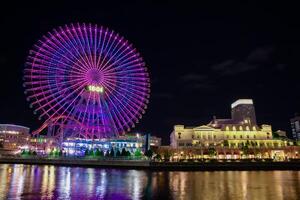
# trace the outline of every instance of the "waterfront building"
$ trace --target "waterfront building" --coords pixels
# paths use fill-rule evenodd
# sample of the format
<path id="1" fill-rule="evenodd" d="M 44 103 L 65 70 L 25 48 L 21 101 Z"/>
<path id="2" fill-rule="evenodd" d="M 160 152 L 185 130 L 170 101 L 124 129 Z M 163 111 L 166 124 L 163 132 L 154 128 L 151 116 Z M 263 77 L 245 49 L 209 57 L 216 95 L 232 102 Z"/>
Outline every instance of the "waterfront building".
<path id="1" fill-rule="evenodd" d="M 270 125 L 261 125 L 263 126 L 251 125 L 253 126 L 238 124 L 226 124 L 210 122 L 210 123 L 206 125 L 202 125 L 194 127 L 186 127 L 183 125 L 175 125 L 170 137 L 171 141 L 171 146 L 175 148 L 180 147 L 189 147 L 206 146 L 222 144 L 226 141 L 229 147 L 233 146 L 237 146 L 242 143 L 253 142 L 258 146 L 262 146 L 283 145 L 283 142 L 279 141 L 275 142 L 272 138 L 272 129 Z"/>
<path id="2" fill-rule="evenodd" d="M 114 137 L 98 139 L 93 139 L 71 138 L 67 138 L 62 142 L 60 147 L 57 147 L 69 154 L 83 154 L 87 149 L 91 150 L 93 149 L 97 149 L 101 150 L 105 152 L 112 150 L 111 149 L 122 151 L 123 148 L 132 153 L 136 152 L 137 150 L 144 151 L 148 149 L 147 144 L 151 147 L 159 147 L 161 144 L 161 138 L 154 136 L 147 137 L 147 134 L 143 135 L 139 133 L 130 133 Z"/>
<path id="3" fill-rule="evenodd" d="M 28 148 L 40 154 L 44 154 L 48 153 L 52 150 L 59 147 L 59 144 L 57 139 L 56 138 L 43 135 L 37 135 L 32 137 L 31 137 L 27 146 Z"/>
<path id="4" fill-rule="evenodd" d="M 298 140 L 300 140 L 300 116 L 295 116 L 294 118 L 290 119 L 291 127 L 292 131 L 292 135 L 293 139 Z"/>
<path id="5" fill-rule="evenodd" d="M 252 99 L 239 99 L 231 105 L 231 109 L 232 118 L 228 119 L 218 119 L 214 116 L 212 120 L 208 124 L 192 127 L 187 127 L 183 125 L 175 125 L 173 131 L 170 136 L 171 146 L 175 148 L 179 147 L 198 146 L 206 146 L 223 144 L 225 140 L 229 147 L 241 145 L 241 143 L 254 143 L 258 146 L 283 145 L 281 141 L 274 142 L 272 138 L 272 129 L 271 125 L 264 124 L 260 126 L 257 125 L 256 120 L 255 111 Z"/>
<path id="6" fill-rule="evenodd" d="M 3 151 L 4 150 L 10 151 L 13 150 L 17 150 L 28 144 L 28 143 L 30 139 L 30 135 L 29 133 L 30 129 L 27 127 L 22 126 L 18 125 L 10 124 L 0 124 L 0 143 Z"/>
<path id="7" fill-rule="evenodd" d="M 164 148 L 178 155 L 208 157 L 212 154 L 216 157 L 229 159 L 232 158 L 241 158 L 250 155 L 250 157 L 267 158 L 285 159 L 287 156 L 292 157 L 298 156 L 298 147 L 289 147 L 294 145 L 293 141 L 287 139 L 283 139 L 279 137 L 273 138 L 271 125 L 264 124 L 260 125 L 257 125 L 254 106 L 251 99 L 236 100 L 231 106 L 232 110 L 232 118 L 228 119 L 218 119 L 215 117 L 207 124 L 192 127 L 181 125 L 175 125 L 174 129 L 170 135 L 170 148 Z"/>

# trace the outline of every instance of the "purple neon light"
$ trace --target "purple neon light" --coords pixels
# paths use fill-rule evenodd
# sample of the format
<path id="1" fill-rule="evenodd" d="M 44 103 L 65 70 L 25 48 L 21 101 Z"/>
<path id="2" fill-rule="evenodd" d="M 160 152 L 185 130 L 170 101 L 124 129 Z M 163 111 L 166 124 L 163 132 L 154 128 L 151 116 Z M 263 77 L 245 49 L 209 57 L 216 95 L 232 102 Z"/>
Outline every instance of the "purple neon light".
<path id="1" fill-rule="evenodd" d="M 150 82 L 148 73 L 142 58 L 135 48 L 126 40 L 115 32 L 101 26 L 81 24 L 72 24 L 57 28 L 50 32 L 40 40 L 36 44 L 29 54 L 24 72 L 24 85 L 26 89 L 27 99 L 31 102 L 30 107 L 33 107 L 35 113 L 39 113 L 39 118 L 43 118 L 47 120 L 57 117 L 62 116 L 66 119 L 75 119 L 81 123 L 81 127 L 74 127 L 74 130 L 80 130 L 80 134 L 86 137 L 94 137 L 99 138 L 128 131 L 138 122 L 147 107 L 150 91 Z M 77 124 L 67 120 L 65 124 Z M 89 90 L 89 88 L 95 88 L 99 91 Z"/>

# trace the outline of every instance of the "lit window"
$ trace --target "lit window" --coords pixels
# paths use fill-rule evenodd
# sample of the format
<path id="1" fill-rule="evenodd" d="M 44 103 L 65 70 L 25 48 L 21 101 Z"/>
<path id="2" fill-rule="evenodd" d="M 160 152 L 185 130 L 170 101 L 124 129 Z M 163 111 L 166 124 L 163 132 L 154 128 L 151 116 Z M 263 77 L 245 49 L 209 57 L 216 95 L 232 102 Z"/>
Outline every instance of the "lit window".
<path id="1" fill-rule="evenodd" d="M 246 130 L 249 131 L 249 126 L 246 126 Z"/>
<path id="2" fill-rule="evenodd" d="M 254 125 L 253 127 L 253 131 L 256 131 L 256 127 Z"/>
<path id="3" fill-rule="evenodd" d="M 226 131 L 229 131 L 229 127 L 227 125 L 226 127 Z"/>
<path id="4" fill-rule="evenodd" d="M 240 126 L 239 129 L 241 132 L 243 130 L 242 126 Z"/>
<path id="5" fill-rule="evenodd" d="M 233 131 L 236 131 L 236 127 L 234 125 L 233 127 Z"/>

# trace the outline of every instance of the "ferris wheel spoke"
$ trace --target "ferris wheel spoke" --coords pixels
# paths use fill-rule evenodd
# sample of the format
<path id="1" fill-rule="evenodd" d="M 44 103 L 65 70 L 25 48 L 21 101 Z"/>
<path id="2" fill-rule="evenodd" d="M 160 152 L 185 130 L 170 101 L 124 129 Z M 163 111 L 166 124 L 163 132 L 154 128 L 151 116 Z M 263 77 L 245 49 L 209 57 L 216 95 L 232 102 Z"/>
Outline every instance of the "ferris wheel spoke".
<path id="1" fill-rule="evenodd" d="M 140 101 L 144 101 L 146 96 L 148 96 L 149 90 L 146 92 L 142 92 L 138 90 L 133 89 L 132 87 L 127 89 L 125 89 L 126 87 L 119 86 L 119 89 L 124 91 L 124 94 L 130 93 L 130 96 L 133 97 L 140 102 Z M 118 92 L 118 90 L 114 89 L 113 85 L 112 84 L 108 82 L 110 89 L 114 90 L 112 91 Z M 129 89 L 133 90 L 138 93 L 140 94 L 137 94 L 129 90 Z M 107 85 L 106 85 L 107 87 L 109 86 Z M 119 94 L 121 94 L 120 91 Z"/>
<path id="2" fill-rule="evenodd" d="M 117 39 L 113 40 L 112 44 L 110 44 L 110 48 L 106 51 L 106 55 L 108 55 L 104 57 L 109 57 L 107 61 L 107 59 L 102 59 L 102 60 L 101 64 L 98 65 L 100 69 L 101 70 L 105 71 L 105 68 L 107 65 L 113 58 L 116 59 L 117 52 L 118 54 L 121 50 L 123 51 L 119 54 L 123 54 L 123 52 L 127 50 L 127 47 L 124 46 L 129 42 L 125 41 L 124 43 L 123 38 L 118 39 L 120 40 Z M 116 40 L 118 40 L 117 44 L 114 45 L 114 44 Z M 114 47 L 111 51 L 111 47 L 114 46 Z M 125 47 L 126 48 L 122 50 L 123 47 Z M 103 64 L 105 60 L 106 60 L 105 64 Z M 117 50 L 117 51 L 114 50 L 118 49 Z M 109 55 L 110 54 L 112 55 Z"/>
<path id="3" fill-rule="evenodd" d="M 107 66 L 108 62 L 106 63 L 104 63 L 106 64 L 102 66 L 102 69 L 106 69 L 107 70 L 111 68 L 111 67 L 115 65 L 123 59 L 127 57 L 131 54 L 133 54 L 133 56 L 136 56 L 135 51 L 134 49 L 133 49 L 129 51 L 128 49 L 132 48 L 128 46 L 129 47 L 127 47 L 123 50 L 122 51 L 118 56 L 115 56 L 115 55 L 117 52 L 112 56 L 110 56 L 115 58 L 114 61 L 114 62 Z M 122 54 L 125 53 L 124 55 Z"/>
<path id="4" fill-rule="evenodd" d="M 138 106 L 134 103 L 132 103 L 134 102 L 123 94 L 114 89 L 115 88 L 110 87 L 111 90 L 113 90 L 119 95 L 128 101 L 128 105 L 127 103 L 128 107 L 129 107 L 133 110 L 136 110 L 136 108 L 133 108 L 132 105 L 129 104 L 129 102 L 136 106 Z M 123 109 L 124 109 L 131 114 L 132 114 L 130 110 L 129 111 L 125 105 L 124 107 L 124 104 L 118 99 L 120 98 L 115 98 L 119 103 L 119 105 L 122 105 Z M 144 102 L 140 101 L 138 102 L 142 103 Z M 109 87 L 108 84 L 107 87 Z"/>
<path id="5" fill-rule="evenodd" d="M 108 56 L 111 54 L 113 55 L 115 51 L 115 50 L 122 41 L 122 39 L 119 39 L 118 41 L 118 35 L 116 35 L 115 38 L 109 46 L 109 48 L 106 52 L 106 56 L 107 55 L 106 57 L 109 57 L 109 58 L 106 63 L 109 63 L 113 58 L 113 56 Z M 101 65 L 103 65 L 101 62 L 100 66 L 100 70 L 104 69 L 104 68 L 106 64 L 103 66 Z M 116 40 L 117 42 L 115 45 Z M 122 48 L 122 47 L 123 46 L 119 47 Z M 103 61 L 105 60 L 104 58 Z M 113 46 L 113 50 L 112 48 Z"/>
<path id="6" fill-rule="evenodd" d="M 106 72 L 108 71 L 103 72 L 104 76 L 123 76 L 130 75 L 130 77 L 143 77 L 147 76 L 147 73 L 144 71 L 136 68 L 136 67 L 141 65 L 140 63 L 138 64 L 133 65 L 135 66 L 129 66 L 131 67 L 122 66 L 125 67 L 119 70 L 120 71 Z"/>
<path id="7" fill-rule="evenodd" d="M 109 109 L 109 108 L 106 101 L 103 100 L 103 102 L 101 101 L 101 97 L 100 95 L 99 102 L 99 111 L 100 109 L 102 114 L 103 113 L 102 115 L 101 113 L 102 121 L 103 125 L 104 123 L 104 127 L 105 127 L 109 126 L 109 130 L 113 131 L 114 134 L 116 130 L 113 129 L 116 129 L 112 127 L 117 127 L 116 124 L 116 123 L 113 116 L 111 109 Z M 104 116 L 103 108 L 106 108 L 107 110 L 107 116 Z M 105 117 L 109 118 L 109 122 L 106 121 Z M 110 126 L 109 123 L 112 123 Z M 118 122 L 119 124 L 121 123 L 119 122 Z M 105 132 L 105 129 L 104 130 Z"/>
<path id="8" fill-rule="evenodd" d="M 86 30 L 87 28 L 85 24 L 84 22 L 83 27 L 84 37 L 81 31 L 81 30 L 80 28 L 80 33 L 81 33 L 83 38 L 85 38 L 85 44 L 86 42 L 88 49 L 87 47 L 89 54 L 89 60 L 91 64 L 90 63 L 91 68 L 94 67 L 93 59 L 92 54 L 92 49 L 91 51 L 92 47 L 92 43 L 90 44 L 89 38 L 87 34 L 87 30 Z M 89 28 L 91 28 L 90 26 Z"/>
<path id="9" fill-rule="evenodd" d="M 114 48 L 111 54 L 113 55 L 111 56 L 110 57 L 110 58 L 108 62 L 112 59 L 114 58 L 114 60 L 116 56 L 121 50 L 121 53 L 119 54 L 121 54 L 127 50 L 126 46 L 128 42 L 126 40 L 124 43 L 123 38 L 119 39 L 119 40 L 117 44 Z M 104 70 L 107 64 L 100 66 L 98 65 L 96 66 L 99 66 L 101 70 L 102 69 Z M 118 45 L 120 44 L 121 46 Z M 122 48 L 124 47 L 125 49 Z M 116 51 L 114 50 L 117 49 Z M 101 54 L 100 55 L 101 57 Z"/>
<path id="10" fill-rule="evenodd" d="M 85 90 L 82 90 L 73 100 L 72 102 L 68 104 L 67 108 L 65 109 L 64 110 L 60 115 L 60 116 L 64 116 L 66 111 L 67 111 L 70 106 L 73 105 L 77 98 L 80 97 L 80 96 L 83 92 Z M 68 120 L 71 114 L 75 108 L 75 106 L 73 106 L 66 116 L 62 122 L 63 125 L 66 121 L 67 120 Z"/>
<path id="11" fill-rule="evenodd" d="M 77 97 L 78 99 L 84 90 L 82 90 L 73 100 L 72 102 L 67 105 L 67 106 L 60 115 L 61 115 L 61 116 L 65 114 L 65 113 L 69 108 L 70 106 L 74 104 L 74 103 L 77 99 Z M 49 118 L 52 118 L 59 110 L 60 109 L 57 110 L 56 111 L 56 112 L 52 114 Z M 73 109 L 73 107 L 67 116 L 68 118 L 70 114 L 71 113 Z M 61 110 L 62 107 L 60 107 Z"/>
<path id="12" fill-rule="evenodd" d="M 113 110 L 115 109 L 111 109 L 111 111 L 109 113 L 110 117 L 111 115 L 111 120 L 112 120 L 115 126 L 112 128 L 116 129 L 113 131 L 118 131 L 119 129 L 123 129 L 121 130 L 124 131 L 123 126 L 120 119 L 119 120 L 118 114 Z M 104 103 L 108 108 L 107 102 L 104 102 Z M 127 125 L 126 128 L 129 128 Z M 123 117 L 122 120 L 124 120 Z"/>
<path id="13" fill-rule="evenodd" d="M 105 44 L 107 33 L 108 29 L 106 29 L 106 31 L 104 32 L 104 36 L 103 34 L 103 30 L 101 27 L 101 32 L 100 32 L 103 36 L 103 38 L 100 45 L 101 45 L 100 50 L 99 56 L 100 54 L 100 56 L 97 63 L 97 66 L 100 66 L 100 64 L 104 58 L 103 52 Z"/>
<path id="14" fill-rule="evenodd" d="M 62 103 L 62 101 L 66 100 L 66 99 L 75 94 L 78 90 L 83 89 L 82 87 L 83 86 L 79 87 L 74 90 L 67 95 L 61 98 L 62 99 L 58 101 L 53 105 L 52 106 L 48 103 L 47 103 L 50 108 L 40 115 L 40 117 L 44 116 L 47 113 L 51 110 L 52 110 L 58 105 Z M 59 106 L 61 107 L 54 112 L 56 113 L 61 109 L 62 109 L 63 106 Z M 64 105 L 69 102 L 65 101 L 66 102 L 62 104 Z"/>
<path id="15" fill-rule="evenodd" d="M 122 110 L 119 110 L 117 106 L 113 101 L 110 96 L 106 96 L 106 97 L 110 103 L 111 106 L 112 104 L 113 109 L 110 109 L 110 113 L 111 111 L 116 117 L 114 119 L 118 121 L 119 126 L 121 127 L 125 124 L 127 129 L 129 128 L 131 128 L 127 125 L 126 120 L 123 116 L 124 113 L 123 114 Z M 129 117 L 125 114 L 124 116 L 127 117 Z M 117 115 L 118 116 L 120 117 L 118 119 Z M 129 120 L 128 118 L 126 119 Z"/>
<path id="16" fill-rule="evenodd" d="M 89 104 L 90 98 L 91 93 L 89 93 L 88 99 L 86 103 L 85 111 L 83 115 L 82 123 L 85 124 L 87 109 Z M 81 132 L 82 130 L 82 126 L 80 130 Z"/>
<path id="17" fill-rule="evenodd" d="M 125 55 L 119 59 L 115 61 L 106 67 L 104 71 L 107 72 L 116 71 L 125 67 L 129 65 L 132 60 L 133 59 L 137 57 L 137 55 L 135 55 L 135 54 L 128 57 L 131 53 L 127 54 L 129 55 Z M 128 61 L 128 63 L 124 63 L 126 62 Z M 136 60 L 134 61 L 139 61 L 137 60 Z M 112 68 L 113 67 L 115 68 Z"/>
<path id="18" fill-rule="evenodd" d="M 57 39 L 55 37 L 53 34 L 49 33 L 49 34 L 53 40 L 53 41 L 49 38 L 45 36 L 46 41 L 48 41 L 53 47 L 50 46 L 46 44 L 45 45 L 47 48 L 52 50 L 53 51 L 48 53 L 51 53 L 53 55 L 59 54 L 61 56 L 65 59 L 67 60 L 78 67 L 80 69 L 84 71 L 86 67 L 85 68 L 85 64 L 81 62 L 82 61 L 78 59 L 76 55 L 71 51 Z M 59 52 L 58 49 L 62 49 L 60 48 L 62 47 L 65 51 L 66 51 L 71 55 L 73 59 L 74 59 L 78 62 L 75 62 L 69 58 L 65 55 Z M 59 39 L 64 42 L 65 42 L 67 46 L 68 44 L 62 36 L 55 30 L 56 34 L 57 36 L 58 34 Z M 78 48 L 74 47 L 70 49 L 72 49 L 76 51 L 77 49 Z M 46 51 L 48 51 L 44 48 L 41 49 Z M 61 47 L 59 47 L 58 45 L 62 46 Z M 54 46 L 55 48 L 55 49 L 53 48 Z M 80 65 L 78 64 L 79 62 L 80 64 Z M 56 44 L 57 42 L 58 44 Z"/>
<path id="19" fill-rule="evenodd" d="M 66 26 L 67 30 L 67 35 L 64 31 L 63 35 L 65 36 L 66 40 L 68 40 L 72 46 L 74 50 L 80 58 L 82 62 L 84 62 L 84 64 L 82 64 L 82 68 L 83 66 L 84 70 L 88 70 L 89 69 L 88 65 L 90 65 L 86 62 L 85 58 L 82 57 L 82 53 L 79 51 L 77 46 L 81 46 L 76 43 L 76 41 L 75 41 L 75 45 L 73 40 L 78 40 L 76 38 L 71 35 L 71 32 L 68 26 Z M 74 33 L 75 29 L 75 28 L 73 27 L 72 29 Z M 63 30 L 62 27 L 61 29 Z"/>
<path id="20" fill-rule="evenodd" d="M 50 56 L 46 55 L 46 53 L 48 54 L 47 50 L 45 49 L 41 49 L 39 50 L 43 52 L 43 54 L 39 53 L 41 52 L 35 52 L 33 49 L 32 51 L 36 53 L 36 56 L 40 56 L 40 58 L 38 57 L 33 57 L 32 59 L 36 61 L 40 61 L 43 65 L 43 63 L 48 64 L 49 69 L 50 68 L 55 68 L 52 66 L 57 66 L 53 64 L 52 61 L 53 60 L 57 63 L 58 63 L 65 67 L 64 70 L 66 70 L 72 68 L 79 72 L 84 73 L 83 68 L 79 65 L 73 61 L 72 61 L 69 59 L 67 59 L 68 61 L 77 66 L 79 67 L 77 68 L 73 68 L 73 66 L 68 63 L 64 62 L 61 61 L 61 60 L 54 58 L 57 56 L 52 56 L 52 58 L 50 54 Z M 51 61 L 46 61 L 45 58 L 46 57 Z M 65 58 L 65 55 L 60 55 Z M 60 69 L 62 70 L 62 68 L 57 68 Z M 55 69 L 57 69 L 56 67 Z"/>
<path id="21" fill-rule="evenodd" d="M 110 56 L 111 50 L 111 48 L 114 47 L 113 50 L 114 50 L 116 46 L 114 45 L 117 39 L 116 40 L 117 36 L 113 36 L 116 38 L 112 40 L 114 41 L 111 42 L 111 38 L 112 38 L 114 32 L 112 31 L 110 34 L 109 38 L 105 47 L 105 53 L 103 58 L 102 61 L 99 66 L 100 70 L 102 70 L 102 66 L 106 59 L 107 61 L 105 62 L 111 62 L 109 61 L 113 58 Z"/>
<path id="22" fill-rule="evenodd" d="M 87 68 L 88 67 L 89 70 L 92 66 L 92 65 L 88 57 L 86 49 L 83 35 L 81 29 L 80 25 L 78 22 L 77 27 L 78 33 L 75 28 L 75 31 L 72 31 L 75 33 L 75 37 L 79 43 L 82 50 L 82 53 L 85 58 L 85 60 L 88 64 Z"/>
<path id="23" fill-rule="evenodd" d="M 73 55 L 73 57 L 77 59 L 78 62 L 82 65 L 85 70 L 89 68 L 86 66 L 90 63 L 86 62 L 85 61 L 84 59 L 82 60 L 84 63 L 81 62 L 81 59 L 79 59 L 75 56 L 73 52 L 69 50 L 70 47 L 69 44 L 69 42 L 72 43 L 73 45 L 72 40 L 66 41 L 64 37 L 61 36 L 62 35 L 58 33 L 57 30 L 54 29 L 54 33 L 55 32 L 57 36 L 60 40 L 59 39 L 58 41 L 55 37 L 54 40 L 57 42 L 67 51 L 72 55 Z M 77 50 L 76 46 L 73 46 L 71 49 L 76 51 L 81 58 L 82 58 L 80 53 Z M 61 39 L 66 45 L 67 45 L 69 46 L 69 47 L 69 48 L 65 48 L 67 47 L 60 42 Z M 63 36 L 67 37 L 67 39 L 69 39 L 66 34 L 65 35 L 65 31 L 62 31 L 62 32 Z M 80 64 L 79 67 L 81 67 Z M 60 29 L 62 30 L 62 28 Z M 85 52 L 84 50 L 83 52 Z"/>
<path id="24" fill-rule="evenodd" d="M 33 106 L 35 106 L 35 104 L 36 104 L 40 105 L 34 110 L 37 111 L 43 109 L 43 108 L 52 104 L 52 102 L 58 101 L 56 96 L 60 93 L 62 92 L 60 91 L 58 91 L 54 93 L 52 92 L 48 92 L 50 93 L 49 95 L 44 92 L 37 93 L 39 94 L 37 96 L 36 94 L 31 98 L 36 98 L 36 101 L 34 101 L 30 104 Z M 38 96 L 43 96 L 43 97 L 38 99 Z M 40 103 L 45 102 L 42 104 Z M 66 97 L 65 99 L 67 99 Z"/>
<path id="25" fill-rule="evenodd" d="M 95 120 L 98 120 L 96 119 L 95 118 L 95 108 L 96 102 L 95 97 L 96 99 L 96 93 L 93 93 L 93 99 L 92 114 L 92 120 L 94 123 L 93 124 L 95 124 Z M 95 125 L 94 125 L 92 131 L 93 135 L 93 139 L 95 135 Z M 96 127 L 98 125 L 99 127 L 99 123 L 96 123 Z"/>
<path id="26" fill-rule="evenodd" d="M 107 48 L 110 43 L 111 37 L 112 37 L 112 33 L 109 33 L 108 39 L 107 39 L 106 43 L 103 43 L 103 46 L 102 53 L 103 51 L 102 55 L 102 59 L 100 61 L 100 65 L 99 63 L 100 67 L 102 64 L 107 58 L 108 52 Z M 106 30 L 105 35 L 106 38 L 107 34 L 108 30 Z M 100 68 L 101 71 L 101 66 Z"/>
<path id="27" fill-rule="evenodd" d="M 52 94 L 46 97 L 51 97 L 63 92 L 65 92 L 69 89 L 67 88 L 65 88 L 61 90 L 57 90 L 56 92 L 53 92 L 55 87 L 54 88 L 52 87 L 45 87 L 41 88 L 37 88 L 39 89 L 31 88 L 26 90 L 26 91 L 33 92 L 33 95 L 28 96 L 27 98 L 30 99 L 36 97 L 48 95 L 48 93 Z M 77 85 L 74 85 L 76 86 L 73 86 L 75 89 Z M 45 99 L 40 99 L 43 100 Z"/>
<path id="28" fill-rule="evenodd" d="M 82 64 L 84 69 L 84 70 L 88 70 L 90 68 L 89 65 L 90 65 L 86 56 L 85 55 L 85 50 L 82 44 L 80 39 L 78 38 L 78 34 L 76 30 L 76 29 L 72 23 L 71 26 L 71 30 L 70 30 L 68 26 L 66 26 L 68 32 L 63 35 L 67 38 L 65 39 L 68 40 L 73 47 L 77 54 L 80 58 L 80 60 L 85 64 Z M 71 34 L 71 32 L 72 31 L 73 34 Z"/>
<path id="29" fill-rule="evenodd" d="M 99 32 L 98 42 L 96 39 L 97 46 L 96 49 L 96 55 L 95 53 L 96 61 L 95 65 L 98 69 L 98 64 L 100 59 L 101 61 L 102 57 L 101 53 L 98 54 L 98 49 L 101 49 L 100 44 L 101 46 L 103 38 L 102 35 L 102 31 L 103 27 L 100 27 L 100 29 L 97 33 L 97 36 Z"/>
<path id="30" fill-rule="evenodd" d="M 47 95 L 45 92 L 40 92 L 38 93 L 39 95 L 34 94 L 33 97 L 37 98 L 39 96 L 43 96 L 45 97 L 38 99 L 40 100 L 34 101 L 30 104 L 33 105 L 34 105 L 38 103 L 39 104 L 44 101 L 47 101 L 43 104 L 45 105 L 40 105 L 40 108 L 42 108 L 50 104 L 54 101 L 58 101 L 57 100 L 55 97 L 59 94 L 63 92 L 65 92 L 66 88 L 62 90 L 57 90 L 56 92 L 52 92 L 50 89 L 49 92 L 51 94 Z M 52 100 L 49 99 L 53 98 L 52 99 Z M 41 109 L 36 109 L 39 110 Z"/>
<path id="31" fill-rule="evenodd" d="M 115 104 L 112 100 L 110 96 L 107 96 L 108 100 L 109 98 L 110 104 L 115 108 L 111 110 L 113 111 L 111 112 L 119 113 L 116 115 L 120 117 L 118 118 L 120 118 L 122 122 L 120 122 L 120 124 L 121 128 L 124 124 L 128 130 L 129 128 L 130 130 L 130 126 L 128 126 L 128 121 L 130 121 L 130 118 L 128 117 L 128 113 L 124 113 L 126 112 L 122 109 L 118 109 L 118 107 L 116 106 L 119 105 L 120 106 L 120 104 L 119 104 L 120 102 L 117 105 Z M 125 117 L 125 118 L 123 117 L 124 115 Z M 117 117 L 116 119 L 118 119 Z"/>
<path id="32" fill-rule="evenodd" d="M 138 85 L 134 85 L 129 83 L 125 83 L 124 81 L 118 81 L 120 80 L 116 81 L 119 82 L 120 86 L 118 87 L 125 89 L 123 88 L 127 88 L 129 90 L 134 90 L 129 92 L 134 96 L 137 96 L 139 99 L 141 95 L 143 96 L 147 96 L 149 94 L 150 90 L 150 89 L 146 87 L 142 87 Z M 113 82 L 108 81 L 106 82 L 109 82 L 112 87 L 114 86 Z M 125 85 L 125 87 L 122 86 Z"/>
<path id="33" fill-rule="evenodd" d="M 77 82 L 76 85 L 86 83 L 84 79 L 83 79 L 78 82 L 78 79 L 71 79 L 73 80 L 66 81 L 62 81 L 58 83 L 56 82 L 52 83 L 48 82 L 50 83 L 47 85 L 43 85 L 38 87 L 26 89 L 26 91 L 36 91 L 49 88 L 50 89 L 57 88 L 57 86 L 62 86 L 73 82 Z M 29 81 L 28 84 L 28 85 L 32 85 Z M 68 89 L 70 88 L 66 88 L 64 89 Z"/>
<path id="34" fill-rule="evenodd" d="M 94 38 L 93 45 L 94 43 L 93 50 L 93 62 L 94 66 L 96 66 L 97 54 L 97 44 L 96 46 L 97 42 L 97 34 L 98 36 L 97 29 L 97 25 L 95 25 L 94 30 Z M 91 28 L 90 31 L 90 32 L 92 36 L 92 32 L 93 32 Z"/>
<path id="35" fill-rule="evenodd" d="M 132 115 L 133 117 L 134 115 L 134 120 L 137 120 L 136 113 L 137 112 L 141 110 L 142 110 L 143 113 L 144 111 L 142 107 L 136 107 L 136 104 L 134 107 L 131 105 L 129 104 L 133 102 L 127 99 L 127 103 L 125 106 L 120 100 L 119 103 L 123 106 L 123 110 L 124 108 L 126 112 L 130 112 Z M 130 111 L 128 111 L 127 106 L 131 108 L 129 109 Z M 134 113 L 131 113 L 131 112 L 132 109 Z"/>
<path id="36" fill-rule="evenodd" d="M 57 70 L 54 66 L 50 67 L 48 67 L 47 66 L 45 62 L 42 66 L 42 64 L 38 64 L 36 63 L 33 69 L 29 70 L 24 70 L 25 74 L 27 73 L 27 75 L 31 74 L 36 77 L 41 76 L 41 77 L 50 76 L 58 76 L 56 77 L 62 76 L 66 77 L 71 73 L 67 70 L 63 69 L 64 68 L 60 68 Z M 74 75 L 83 77 L 83 73 L 75 71 L 72 72 L 72 76 Z M 53 74 L 55 73 L 60 73 L 58 74 Z M 48 68 L 46 69 L 45 70 L 46 66 Z"/>

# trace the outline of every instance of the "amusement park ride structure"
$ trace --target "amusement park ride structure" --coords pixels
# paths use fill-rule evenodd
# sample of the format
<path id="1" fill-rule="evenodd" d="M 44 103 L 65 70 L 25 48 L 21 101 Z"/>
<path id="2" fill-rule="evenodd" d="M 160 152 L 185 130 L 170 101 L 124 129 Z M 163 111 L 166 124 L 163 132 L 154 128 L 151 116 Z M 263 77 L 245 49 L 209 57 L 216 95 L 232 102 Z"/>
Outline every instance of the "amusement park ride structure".
<path id="1" fill-rule="evenodd" d="M 34 113 L 39 115 L 39 119 L 45 120 L 41 127 L 34 131 L 32 135 L 39 135 L 44 128 L 48 128 L 48 134 L 52 136 L 63 138 L 68 137 L 76 137 L 86 139 L 98 139 L 117 136 L 128 131 L 138 123 L 144 113 L 147 106 L 150 95 L 150 81 L 146 66 L 142 58 L 135 48 L 126 40 L 118 34 L 104 27 L 90 24 L 72 24 L 57 28 L 50 32 L 35 44 L 29 54 L 24 71 L 24 80 L 25 94 L 27 94 L 27 100 L 31 102 L 30 107 L 34 108 Z"/>

